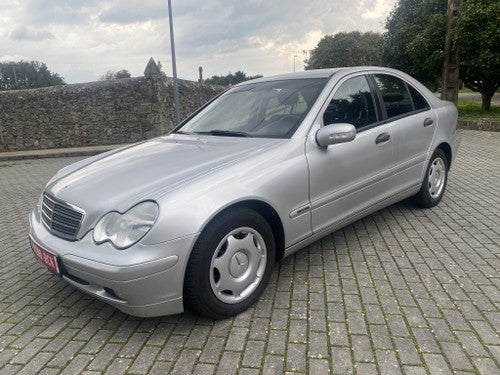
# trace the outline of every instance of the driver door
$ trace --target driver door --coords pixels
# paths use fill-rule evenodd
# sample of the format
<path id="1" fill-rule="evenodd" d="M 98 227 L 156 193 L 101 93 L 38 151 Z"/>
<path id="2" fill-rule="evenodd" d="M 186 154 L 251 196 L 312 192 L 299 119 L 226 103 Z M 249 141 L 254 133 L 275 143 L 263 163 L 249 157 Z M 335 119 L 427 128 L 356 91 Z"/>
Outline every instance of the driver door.
<path id="1" fill-rule="evenodd" d="M 312 229 L 314 234 L 335 225 L 341 224 L 371 206 L 384 199 L 390 190 L 390 181 L 393 146 L 389 124 L 380 123 L 372 91 L 365 75 L 348 77 L 339 83 L 322 115 L 323 126 L 335 123 L 350 123 L 356 127 L 357 133 L 354 141 L 321 147 L 315 141 L 315 131 L 310 135 L 306 145 L 306 155 L 310 170 L 310 196 L 312 215 Z"/>

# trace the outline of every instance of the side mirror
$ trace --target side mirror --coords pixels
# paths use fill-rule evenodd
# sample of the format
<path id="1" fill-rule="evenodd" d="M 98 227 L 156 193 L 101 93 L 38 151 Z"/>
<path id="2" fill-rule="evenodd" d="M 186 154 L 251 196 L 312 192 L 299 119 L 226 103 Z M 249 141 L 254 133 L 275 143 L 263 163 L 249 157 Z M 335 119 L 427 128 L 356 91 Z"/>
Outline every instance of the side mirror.
<path id="1" fill-rule="evenodd" d="M 316 141 L 319 146 L 324 147 L 335 144 L 349 142 L 355 139 L 356 133 L 356 128 L 352 124 L 342 123 L 337 124 L 333 124 L 327 125 L 319 129 L 316 133 Z"/>

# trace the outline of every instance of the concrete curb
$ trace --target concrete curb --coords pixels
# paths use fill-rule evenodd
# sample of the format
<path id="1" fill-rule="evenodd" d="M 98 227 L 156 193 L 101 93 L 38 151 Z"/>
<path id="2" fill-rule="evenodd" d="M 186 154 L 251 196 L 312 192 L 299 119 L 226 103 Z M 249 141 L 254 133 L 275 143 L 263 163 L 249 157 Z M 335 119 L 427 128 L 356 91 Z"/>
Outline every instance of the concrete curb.
<path id="1" fill-rule="evenodd" d="M 475 120 L 461 119 L 458 120 L 458 129 L 474 130 L 491 131 L 496 132 L 500 132 L 500 121 L 496 121 L 490 118 L 486 118 L 482 119 Z"/>
<path id="2" fill-rule="evenodd" d="M 16 151 L 0 152 L 0 162 L 3 161 L 24 160 L 29 159 L 52 158 L 59 157 L 86 156 L 90 156 L 94 155 L 120 147 L 124 146 L 126 144 L 119 144 L 117 145 L 108 145 L 96 146 L 80 147 L 70 148 L 50 149 L 38 150 Z"/>

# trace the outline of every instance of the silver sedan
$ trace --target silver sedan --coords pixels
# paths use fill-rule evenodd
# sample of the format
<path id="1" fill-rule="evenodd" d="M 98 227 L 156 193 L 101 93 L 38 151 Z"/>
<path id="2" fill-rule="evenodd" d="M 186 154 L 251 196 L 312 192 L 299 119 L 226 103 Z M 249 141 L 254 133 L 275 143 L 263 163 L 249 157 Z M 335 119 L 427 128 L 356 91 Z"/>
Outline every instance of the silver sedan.
<path id="1" fill-rule="evenodd" d="M 139 316 L 155 316 L 179 313 L 188 308 L 208 317 L 219 319 L 240 313 L 256 302 L 265 289 L 276 262 L 327 234 L 379 209 L 409 197 L 419 206 L 432 207 L 439 203 L 445 191 L 447 175 L 461 141 L 457 129 L 457 110 L 453 104 L 438 99 L 420 83 L 400 71 L 374 67 L 357 67 L 310 71 L 248 81 L 231 88 L 198 110 L 169 134 L 80 161 L 61 170 L 49 181 L 30 217 L 30 241 L 33 252 L 48 269 L 79 289 L 107 302 L 126 313 Z"/>

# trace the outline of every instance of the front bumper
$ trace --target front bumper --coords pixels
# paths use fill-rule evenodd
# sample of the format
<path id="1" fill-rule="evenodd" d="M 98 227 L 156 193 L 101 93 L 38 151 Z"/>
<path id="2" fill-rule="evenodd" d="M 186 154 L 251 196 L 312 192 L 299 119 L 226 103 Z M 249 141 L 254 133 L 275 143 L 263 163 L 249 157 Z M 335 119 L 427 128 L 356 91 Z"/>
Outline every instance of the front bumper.
<path id="1" fill-rule="evenodd" d="M 191 249 L 199 235 L 195 234 L 154 245 L 147 245 L 136 244 L 126 250 L 117 250 L 109 242 L 97 246 L 92 239 L 92 232 L 87 233 L 81 240 L 73 242 L 54 236 L 41 221 L 37 208 L 30 215 L 30 238 L 41 247 L 57 256 L 62 278 L 75 287 L 91 295 L 112 305 L 123 312 L 136 316 L 147 317 L 175 314 L 183 312 L 183 285 L 185 270 Z"/>

